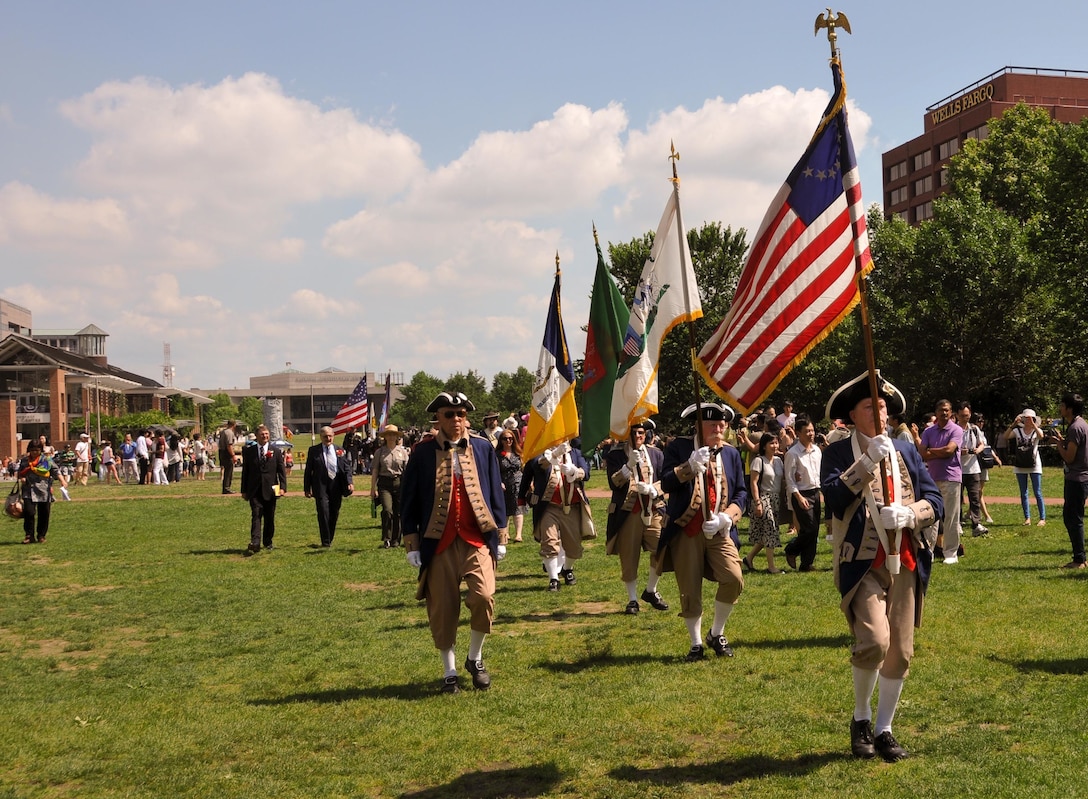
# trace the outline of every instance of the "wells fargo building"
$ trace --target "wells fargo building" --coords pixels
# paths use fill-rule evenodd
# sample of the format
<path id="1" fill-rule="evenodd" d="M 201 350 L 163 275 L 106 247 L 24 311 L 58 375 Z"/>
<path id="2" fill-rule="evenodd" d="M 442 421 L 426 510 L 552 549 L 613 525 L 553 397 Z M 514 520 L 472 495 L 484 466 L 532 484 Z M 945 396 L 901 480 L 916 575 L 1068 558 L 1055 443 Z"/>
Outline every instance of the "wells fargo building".
<path id="1" fill-rule="evenodd" d="M 988 134 L 988 122 L 1018 103 L 1046 108 L 1053 119 L 1068 123 L 1078 122 L 1088 114 L 1088 72 L 1017 67 L 1005 67 L 926 108 L 923 135 L 882 154 L 884 214 L 888 218 L 899 216 L 913 226 L 933 216 L 933 199 L 944 192 L 947 182 L 946 164 L 968 139 L 984 139 Z"/>

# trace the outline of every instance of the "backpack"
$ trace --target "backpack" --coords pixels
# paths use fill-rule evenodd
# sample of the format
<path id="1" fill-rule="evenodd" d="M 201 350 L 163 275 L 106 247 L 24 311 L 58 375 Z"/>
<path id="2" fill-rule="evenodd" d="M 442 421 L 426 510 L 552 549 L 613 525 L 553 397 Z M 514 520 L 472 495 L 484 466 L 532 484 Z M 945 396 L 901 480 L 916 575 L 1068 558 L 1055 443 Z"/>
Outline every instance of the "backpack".
<path id="1" fill-rule="evenodd" d="M 1024 437 L 1021 430 L 1016 430 L 1016 438 L 1013 450 L 1013 467 L 1031 469 L 1035 466 L 1036 448 L 1034 436 L 1028 437 Z"/>

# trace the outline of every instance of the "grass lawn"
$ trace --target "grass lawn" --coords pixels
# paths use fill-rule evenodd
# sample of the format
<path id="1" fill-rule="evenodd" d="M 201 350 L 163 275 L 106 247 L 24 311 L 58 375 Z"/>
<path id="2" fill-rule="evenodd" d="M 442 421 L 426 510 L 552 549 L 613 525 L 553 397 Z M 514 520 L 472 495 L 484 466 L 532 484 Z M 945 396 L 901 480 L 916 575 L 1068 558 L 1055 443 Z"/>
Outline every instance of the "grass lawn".
<path id="1" fill-rule="evenodd" d="M 737 657 L 684 664 L 688 636 L 674 611 L 626 616 L 617 560 L 603 555 L 604 500 L 594 501 L 602 539 L 589 545 L 574 586 L 549 595 L 534 544 L 514 545 L 500 568 L 496 626 L 483 651 L 495 684 L 488 693 L 438 694 L 440 667 L 402 550 L 379 550 L 379 526 L 362 495 L 347 501 L 333 549 L 320 549 L 312 503 L 301 496 L 301 471 L 296 469 L 279 509 L 276 550 L 245 559 L 249 507 L 238 497 L 221 497 L 215 480 L 162 487 L 76 487 L 72 503 L 56 503 L 48 544 L 23 546 L 21 523 L 0 521 L 0 555 L 4 587 L 0 623 L 0 797 L 843 797 L 1068 797 L 1086 794 L 1084 709 L 1088 702 L 1088 662 L 1082 629 L 1088 609 L 1088 573 L 1060 570 L 1071 554 L 1060 511 L 1061 471 L 1047 469 L 1048 527 L 1022 527 L 1019 504 L 995 500 L 1018 495 L 1010 469 L 996 469 L 987 488 L 995 523 L 988 539 L 966 539 L 967 555 L 955 566 L 935 565 L 922 630 L 894 730 L 913 758 L 896 766 L 850 758 L 848 728 L 853 704 L 846 627 L 831 578 L 829 547 L 822 541 L 813 573 L 753 574 L 726 631 Z M 677 601 L 671 573 L 660 584 L 666 601 Z M 465 657 L 468 618 L 464 612 L 457 660 Z"/>

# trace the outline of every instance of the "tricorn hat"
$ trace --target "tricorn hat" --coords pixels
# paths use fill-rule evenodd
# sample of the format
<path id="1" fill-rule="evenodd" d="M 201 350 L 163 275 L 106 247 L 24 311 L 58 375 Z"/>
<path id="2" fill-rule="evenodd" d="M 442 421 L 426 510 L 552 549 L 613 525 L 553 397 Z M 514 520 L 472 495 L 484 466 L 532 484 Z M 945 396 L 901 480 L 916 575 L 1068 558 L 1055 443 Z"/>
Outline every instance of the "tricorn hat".
<path id="1" fill-rule="evenodd" d="M 693 404 L 687 407 L 681 414 L 681 418 L 687 418 L 698 414 L 700 419 L 704 421 L 723 421 L 727 423 L 731 423 L 735 415 L 734 411 L 728 406 L 723 404 L 707 403 L 703 403 L 699 405 Z"/>
<path id="2" fill-rule="evenodd" d="M 435 413 L 446 407 L 461 408 L 471 412 L 476 410 L 474 405 L 463 393 L 459 392 L 452 393 L 444 391 L 438 394 L 427 407 L 426 412 Z"/>
<path id="3" fill-rule="evenodd" d="M 847 419 L 859 402 L 870 396 L 869 373 L 866 371 L 836 390 L 828 402 L 825 413 L 825 417 Z M 906 407 L 905 398 L 898 388 L 882 377 L 878 368 L 875 373 L 879 396 L 885 400 L 888 413 L 903 413 Z"/>
<path id="4" fill-rule="evenodd" d="M 630 430 L 633 431 L 636 429 L 640 428 L 648 432 L 656 431 L 656 423 L 651 419 L 644 419 L 646 420 L 636 421 L 630 425 Z"/>

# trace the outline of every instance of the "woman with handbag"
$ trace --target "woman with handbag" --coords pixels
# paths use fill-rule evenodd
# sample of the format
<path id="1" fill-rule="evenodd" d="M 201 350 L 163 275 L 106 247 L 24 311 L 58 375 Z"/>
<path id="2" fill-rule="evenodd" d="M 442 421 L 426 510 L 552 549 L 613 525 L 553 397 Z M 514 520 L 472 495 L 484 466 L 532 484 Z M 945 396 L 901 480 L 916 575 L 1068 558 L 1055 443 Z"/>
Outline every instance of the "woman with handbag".
<path id="1" fill-rule="evenodd" d="M 1038 417 L 1032 409 L 1025 409 L 1016 419 L 1006 432 L 1007 448 L 1019 486 L 1025 526 L 1031 524 L 1030 511 L 1027 487 L 1029 476 L 1035 498 L 1039 515 L 1038 527 L 1046 526 L 1046 511 L 1041 487 L 1042 467 L 1038 446 L 1043 437 L 1038 424 Z"/>
<path id="2" fill-rule="evenodd" d="M 749 572 L 754 570 L 753 558 L 761 550 L 765 550 L 769 574 L 783 574 L 782 570 L 776 569 L 774 561 L 774 549 L 781 545 L 779 527 L 783 512 L 781 498 L 784 485 L 784 468 L 782 459 L 778 458 L 779 442 L 777 436 L 771 433 L 765 433 L 759 438 L 758 453 L 752 460 L 750 476 L 749 513 L 750 517 L 749 540 L 753 548 L 742 561 Z"/>
<path id="3" fill-rule="evenodd" d="M 28 445 L 27 453 L 20 462 L 17 474 L 22 484 L 24 544 L 34 543 L 36 538 L 37 543 L 45 543 L 49 525 L 51 504 L 54 500 L 52 486 L 53 480 L 60 480 L 63 492 L 68 484 L 52 459 L 42 453 L 41 444 L 36 440 L 31 440 Z"/>

